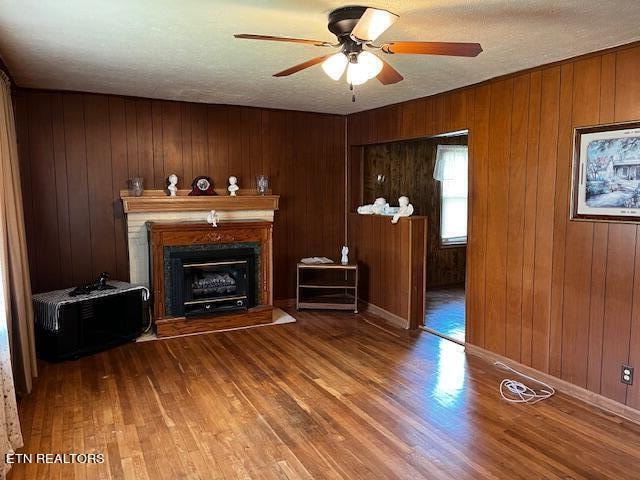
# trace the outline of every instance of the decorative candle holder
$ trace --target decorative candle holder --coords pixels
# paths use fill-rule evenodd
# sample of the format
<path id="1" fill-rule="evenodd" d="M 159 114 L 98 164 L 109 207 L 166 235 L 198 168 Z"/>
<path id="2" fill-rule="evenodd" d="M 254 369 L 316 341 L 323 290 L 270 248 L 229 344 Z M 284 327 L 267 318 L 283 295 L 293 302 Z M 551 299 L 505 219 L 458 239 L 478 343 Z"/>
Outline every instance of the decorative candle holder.
<path id="1" fill-rule="evenodd" d="M 263 175 L 260 175 L 256 176 L 256 190 L 258 195 L 265 195 L 268 193 L 269 185 L 269 180 L 267 176 Z"/>
<path id="2" fill-rule="evenodd" d="M 144 181 L 142 177 L 134 177 L 129 180 L 129 188 L 130 194 L 136 197 L 139 197 L 143 195 L 144 187 Z"/>

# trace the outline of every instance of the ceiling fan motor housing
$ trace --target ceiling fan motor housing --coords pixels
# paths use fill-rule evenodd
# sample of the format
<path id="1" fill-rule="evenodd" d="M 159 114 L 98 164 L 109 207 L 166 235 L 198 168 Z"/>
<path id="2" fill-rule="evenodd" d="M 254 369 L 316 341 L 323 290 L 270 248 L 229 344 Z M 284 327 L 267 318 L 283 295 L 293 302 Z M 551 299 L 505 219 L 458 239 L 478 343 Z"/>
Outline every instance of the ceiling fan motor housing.
<path id="1" fill-rule="evenodd" d="M 368 7 L 358 6 L 347 6 L 335 10 L 330 13 L 328 17 L 328 28 L 332 33 L 336 35 L 341 44 L 350 39 L 350 35 L 356 25 Z"/>

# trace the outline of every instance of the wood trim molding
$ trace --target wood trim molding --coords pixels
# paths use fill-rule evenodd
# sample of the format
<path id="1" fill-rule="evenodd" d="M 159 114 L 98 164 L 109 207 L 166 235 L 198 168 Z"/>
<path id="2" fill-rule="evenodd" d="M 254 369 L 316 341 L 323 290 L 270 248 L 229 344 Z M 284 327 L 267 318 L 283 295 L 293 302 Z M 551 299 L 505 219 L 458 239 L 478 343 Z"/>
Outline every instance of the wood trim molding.
<path id="1" fill-rule="evenodd" d="M 362 302 L 364 308 L 360 309 L 363 311 L 377 316 L 381 318 L 391 325 L 400 328 L 404 329 L 408 329 L 410 325 L 407 319 L 405 319 L 386 310 L 374 304 L 366 302 Z"/>
<path id="2" fill-rule="evenodd" d="M 640 425 L 640 411 L 571 383 L 540 371 L 500 355 L 494 353 L 474 345 L 466 344 L 465 351 L 471 355 L 489 363 L 493 363 L 499 361 L 526 374 L 542 381 L 550 385 L 560 392 L 630 421 Z"/>
<path id="3" fill-rule="evenodd" d="M 253 211 L 278 210 L 279 204 L 279 195 L 255 195 L 256 192 L 248 191 L 253 194 L 242 194 L 235 196 L 226 195 L 206 196 L 188 196 L 189 190 L 180 190 L 177 196 L 173 197 L 166 195 L 163 190 L 145 190 L 143 195 L 138 197 L 131 196 L 127 190 L 121 190 L 120 195 L 125 213 L 152 212 L 225 210 L 231 211 L 244 210 Z"/>

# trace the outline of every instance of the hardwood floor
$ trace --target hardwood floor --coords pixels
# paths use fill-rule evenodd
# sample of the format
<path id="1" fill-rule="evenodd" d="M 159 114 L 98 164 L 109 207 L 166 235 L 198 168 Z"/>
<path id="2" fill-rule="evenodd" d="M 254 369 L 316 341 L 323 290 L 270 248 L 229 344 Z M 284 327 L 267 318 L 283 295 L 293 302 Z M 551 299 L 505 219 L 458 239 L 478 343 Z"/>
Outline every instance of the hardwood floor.
<path id="1" fill-rule="evenodd" d="M 465 339 L 465 292 L 464 287 L 447 287 L 427 291 L 425 297 L 426 302 L 425 317 L 425 326 L 447 337 L 455 340 L 464 343 Z"/>
<path id="2" fill-rule="evenodd" d="M 135 478 L 151 479 L 198 478 L 384 478 L 429 479 L 636 478 L 640 469 L 640 427 L 560 394 L 536 406 L 515 406 L 501 401 L 497 389 L 504 373 L 476 358 L 466 356 L 461 346 L 426 333 L 398 331 L 383 327 L 364 316 L 345 313 L 294 312 L 298 323 L 127 345 L 73 362 L 43 365 L 35 391 L 21 402 L 20 411 L 26 446 L 20 452 L 104 453 L 107 461 L 100 465 L 14 464 L 10 479 Z"/>

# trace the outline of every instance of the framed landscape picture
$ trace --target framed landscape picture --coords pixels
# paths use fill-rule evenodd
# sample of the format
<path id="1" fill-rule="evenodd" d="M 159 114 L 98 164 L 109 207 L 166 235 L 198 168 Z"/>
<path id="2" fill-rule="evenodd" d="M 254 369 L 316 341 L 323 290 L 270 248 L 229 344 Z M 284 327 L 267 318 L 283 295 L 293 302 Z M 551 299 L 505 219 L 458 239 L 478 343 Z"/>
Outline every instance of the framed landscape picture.
<path id="1" fill-rule="evenodd" d="M 627 123 L 575 128 L 575 143 L 573 163 L 571 213 L 571 220 L 578 220 L 620 222 L 640 222 L 640 122 Z"/>

